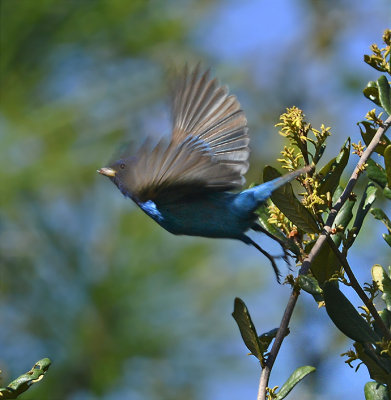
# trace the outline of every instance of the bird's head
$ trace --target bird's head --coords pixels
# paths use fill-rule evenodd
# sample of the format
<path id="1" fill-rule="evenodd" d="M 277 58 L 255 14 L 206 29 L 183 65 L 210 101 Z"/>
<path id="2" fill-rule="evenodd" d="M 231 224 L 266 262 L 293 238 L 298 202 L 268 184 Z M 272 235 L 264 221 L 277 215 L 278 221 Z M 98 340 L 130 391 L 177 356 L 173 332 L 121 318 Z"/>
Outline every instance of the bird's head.
<path id="1" fill-rule="evenodd" d="M 99 174 L 109 177 L 111 181 L 115 184 L 124 195 L 128 197 L 132 197 L 130 189 L 130 185 L 126 183 L 131 175 L 132 162 L 132 158 L 125 159 L 120 159 L 114 162 L 108 166 L 97 170 Z"/>

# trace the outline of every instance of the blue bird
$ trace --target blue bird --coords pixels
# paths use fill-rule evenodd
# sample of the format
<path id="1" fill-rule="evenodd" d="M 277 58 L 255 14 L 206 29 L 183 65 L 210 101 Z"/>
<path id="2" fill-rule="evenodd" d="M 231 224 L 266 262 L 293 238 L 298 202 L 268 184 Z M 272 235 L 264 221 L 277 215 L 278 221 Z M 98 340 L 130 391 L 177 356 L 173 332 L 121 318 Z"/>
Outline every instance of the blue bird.
<path id="1" fill-rule="evenodd" d="M 187 67 L 175 80 L 172 89 L 172 107 L 173 127 L 171 139 L 168 144 L 161 140 L 154 148 L 146 141 L 135 156 L 125 156 L 106 167 L 99 169 L 99 173 L 109 177 L 126 197 L 130 198 L 148 215 L 165 229 L 176 235 L 187 235 L 214 238 L 225 238 L 236 239 L 255 247 L 270 260 L 278 280 L 280 274 L 273 257 L 245 234 L 250 229 L 261 232 L 278 241 L 285 251 L 283 243 L 259 225 L 255 211 L 270 197 L 273 191 L 310 169 L 308 166 L 273 180 L 237 193 L 231 191 L 242 187 L 245 181 L 243 175 L 248 171 L 249 143 L 247 120 L 235 95 L 229 95 L 227 87 L 218 85 L 216 79 L 209 79 L 209 71 L 202 74 L 198 66 L 190 72 Z"/>

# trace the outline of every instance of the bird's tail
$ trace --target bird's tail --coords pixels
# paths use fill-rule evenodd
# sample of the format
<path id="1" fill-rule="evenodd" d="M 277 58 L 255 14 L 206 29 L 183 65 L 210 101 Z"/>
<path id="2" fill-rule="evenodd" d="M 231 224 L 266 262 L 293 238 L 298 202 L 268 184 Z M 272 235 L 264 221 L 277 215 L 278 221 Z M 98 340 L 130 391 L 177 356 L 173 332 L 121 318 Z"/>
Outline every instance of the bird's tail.
<path id="1" fill-rule="evenodd" d="M 313 167 L 309 165 L 295 171 L 289 173 L 277 178 L 262 184 L 253 188 L 255 197 L 259 203 L 263 202 L 271 196 L 272 192 L 289 182 L 293 180 L 297 177 L 310 171 Z"/>
<path id="2" fill-rule="evenodd" d="M 307 166 L 287 174 L 257 186 L 245 190 L 236 196 L 233 204 L 239 212 L 244 212 L 246 213 L 254 211 L 271 196 L 272 192 L 282 186 L 296 178 L 296 177 L 309 171 L 314 167 L 311 166 Z"/>
<path id="3" fill-rule="evenodd" d="M 297 177 L 308 172 L 313 168 L 310 164 L 296 171 L 289 173 L 270 181 L 269 181 L 265 183 L 271 184 L 272 188 L 272 192 L 273 191 L 293 180 Z"/>

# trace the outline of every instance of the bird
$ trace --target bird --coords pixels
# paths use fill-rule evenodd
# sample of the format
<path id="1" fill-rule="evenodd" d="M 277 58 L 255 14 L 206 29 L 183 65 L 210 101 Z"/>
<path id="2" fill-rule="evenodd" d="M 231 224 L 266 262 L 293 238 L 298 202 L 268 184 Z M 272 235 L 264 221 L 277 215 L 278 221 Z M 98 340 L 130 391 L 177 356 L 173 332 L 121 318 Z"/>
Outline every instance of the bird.
<path id="1" fill-rule="evenodd" d="M 245 233 L 251 230 L 263 233 L 279 243 L 285 251 L 284 243 L 260 225 L 255 211 L 267 201 L 274 191 L 309 170 L 308 166 L 256 186 L 242 190 L 245 180 L 244 175 L 250 166 L 248 160 L 250 152 L 247 119 L 236 96 L 229 93 L 227 86 L 220 85 L 216 78 L 210 78 L 210 70 L 202 71 L 199 64 L 192 69 L 187 66 L 173 79 L 171 86 L 172 133 L 169 141 L 162 139 L 154 147 L 148 139 L 141 146 L 135 155 L 124 154 L 117 160 L 97 171 L 108 178 L 115 184 L 125 197 L 132 199 L 138 207 L 167 231 L 175 235 L 184 235 L 217 238 L 235 239 L 253 246 L 270 260 L 278 282 L 281 275 L 274 258 Z"/>

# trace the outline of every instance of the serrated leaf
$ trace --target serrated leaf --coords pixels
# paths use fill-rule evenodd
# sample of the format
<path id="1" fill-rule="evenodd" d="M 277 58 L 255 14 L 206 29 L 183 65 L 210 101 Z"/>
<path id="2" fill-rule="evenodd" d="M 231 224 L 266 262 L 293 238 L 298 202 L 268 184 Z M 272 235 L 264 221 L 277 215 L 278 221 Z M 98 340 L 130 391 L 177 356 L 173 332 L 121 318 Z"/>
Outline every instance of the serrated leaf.
<path id="1" fill-rule="evenodd" d="M 364 343 L 370 342 L 374 344 L 381 339 L 380 337 L 360 315 L 355 308 L 339 289 L 335 282 L 326 282 L 323 288 L 323 295 L 327 312 L 330 318 L 339 330 L 347 336 L 357 342 Z"/>
<path id="2" fill-rule="evenodd" d="M 232 315 L 236 322 L 238 326 L 243 340 L 247 348 L 248 348 L 252 355 L 259 359 L 260 362 L 263 363 L 263 354 L 265 350 L 259 340 L 257 332 L 245 303 L 239 298 L 235 298 L 234 306 L 234 310 Z"/>
<path id="3" fill-rule="evenodd" d="M 388 392 L 386 386 L 377 382 L 367 382 L 364 387 L 364 391 L 365 397 L 366 400 L 389 400 Z"/>
<path id="4" fill-rule="evenodd" d="M 377 83 L 373 81 L 369 81 L 366 88 L 364 88 L 363 92 L 364 96 L 376 104 L 376 105 L 381 106 L 379 98 L 379 92 L 378 88 Z"/>
<path id="5" fill-rule="evenodd" d="M 381 105 L 388 115 L 391 115 L 391 91 L 390 86 L 387 79 L 383 74 L 377 81 L 377 84 L 379 92 L 379 100 Z"/>
<path id="6" fill-rule="evenodd" d="M 367 163 L 368 165 L 366 169 L 368 177 L 368 178 L 376 183 L 384 189 L 386 187 L 387 183 L 387 178 L 386 174 L 384 170 L 381 166 L 371 159 L 369 159 Z"/>
<path id="7" fill-rule="evenodd" d="M 388 310 L 391 311 L 391 280 L 381 265 L 375 264 L 371 270 L 372 279 L 377 285 L 379 289 L 382 293 L 382 298 L 385 303 Z"/>
<path id="8" fill-rule="evenodd" d="M 377 130 L 375 129 L 369 121 L 362 121 L 357 124 L 359 127 L 361 135 L 365 144 L 368 146 L 372 140 L 375 135 Z M 383 136 L 381 140 L 374 150 L 377 154 L 384 155 L 384 151 L 387 146 L 391 144 L 391 141 L 385 136 Z M 361 126 L 362 124 L 363 128 Z"/>
<path id="9" fill-rule="evenodd" d="M 350 137 L 344 144 L 338 156 L 334 158 L 320 170 L 318 174 L 322 177 L 318 191 L 319 194 L 325 194 L 329 192 L 333 194 L 335 190 L 338 186 L 341 176 L 346 166 L 349 159 L 350 151 Z"/>
<path id="10" fill-rule="evenodd" d="M 388 187 L 391 188 L 391 145 L 390 145 L 388 146 L 387 146 L 384 152 L 384 157 L 386 174 L 387 178 Z"/>
<path id="11" fill-rule="evenodd" d="M 17 398 L 20 394 L 24 392 L 33 384 L 41 380 L 49 368 L 51 364 L 51 359 L 45 358 L 38 361 L 33 367 L 30 371 L 20 376 L 5 387 L 0 389 L 0 399 L 13 399 Z"/>
<path id="12" fill-rule="evenodd" d="M 283 242 L 285 247 L 291 251 L 296 255 L 300 255 L 300 250 L 296 244 L 291 240 L 286 237 L 276 226 L 268 222 L 270 216 L 267 207 L 264 205 L 259 208 L 256 212 L 259 217 L 259 222 L 262 227 L 273 235 L 275 236 Z"/>
<path id="13" fill-rule="evenodd" d="M 316 369 L 315 367 L 309 366 L 303 366 L 298 368 L 291 374 L 291 375 L 278 392 L 276 398 L 276 400 L 281 400 L 285 398 L 298 383 L 302 380 L 309 374 L 315 371 Z"/>
<path id="14" fill-rule="evenodd" d="M 288 183 L 281 187 L 275 190 L 271 196 L 271 199 L 276 206 L 281 210 L 283 214 L 299 228 L 307 233 L 317 233 L 319 229 L 316 222 L 311 214 L 295 196 L 291 184 Z M 270 166 L 266 166 L 263 171 L 263 177 L 265 182 L 275 179 L 282 175 L 274 168 Z"/>

